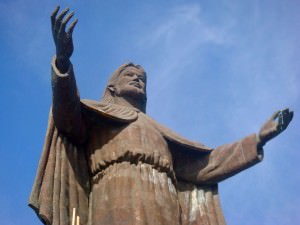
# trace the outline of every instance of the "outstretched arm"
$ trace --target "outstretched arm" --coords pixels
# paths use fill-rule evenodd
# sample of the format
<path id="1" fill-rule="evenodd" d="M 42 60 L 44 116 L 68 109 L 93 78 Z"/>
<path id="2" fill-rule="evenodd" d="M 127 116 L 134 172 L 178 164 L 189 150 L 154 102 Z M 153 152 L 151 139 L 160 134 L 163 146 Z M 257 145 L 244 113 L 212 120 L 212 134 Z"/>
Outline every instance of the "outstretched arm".
<path id="1" fill-rule="evenodd" d="M 66 26 L 74 14 L 73 12 L 67 15 L 69 9 L 67 8 L 58 15 L 59 7 L 56 7 L 51 16 L 52 33 L 56 48 L 56 54 L 52 61 L 52 80 L 53 100 L 52 111 L 56 127 L 63 133 L 76 142 L 81 142 L 84 140 L 85 132 L 85 124 L 82 117 L 80 103 L 80 99 L 73 70 L 73 67 L 70 61 L 73 51 L 72 33 L 77 22 L 77 19 L 73 21 L 66 32 Z"/>
<path id="2" fill-rule="evenodd" d="M 194 152 L 175 151 L 175 171 L 178 178 L 187 181 L 198 184 L 212 184 L 217 183 L 234 175 L 241 171 L 246 169 L 261 161 L 263 157 L 263 145 L 286 129 L 293 117 L 293 112 L 286 108 L 285 110 L 279 111 L 273 114 L 269 120 L 264 124 L 260 130 L 258 135 L 253 134 L 235 143 L 223 145 L 215 149 L 209 154 Z"/>
<path id="3" fill-rule="evenodd" d="M 181 151 L 175 151 L 175 171 L 177 178 L 186 181 L 196 184 L 206 185 L 215 184 L 236 174 L 250 167 L 259 162 L 263 159 L 263 150 L 258 148 L 257 147 L 257 141 L 256 134 L 252 134 L 236 142 L 220 146 L 216 148 L 209 153 L 205 153 Z"/>

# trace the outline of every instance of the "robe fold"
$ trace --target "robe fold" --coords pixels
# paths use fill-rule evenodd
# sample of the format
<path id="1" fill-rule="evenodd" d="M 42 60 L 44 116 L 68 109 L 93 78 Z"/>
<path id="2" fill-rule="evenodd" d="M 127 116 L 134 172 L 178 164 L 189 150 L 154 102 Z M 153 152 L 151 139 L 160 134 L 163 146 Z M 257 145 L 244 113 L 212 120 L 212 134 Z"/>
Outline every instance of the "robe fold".
<path id="1" fill-rule="evenodd" d="M 64 225 L 71 224 L 72 214 L 73 208 L 76 208 L 77 212 L 81 220 L 81 224 L 87 224 L 88 220 L 88 198 L 90 191 L 89 172 L 86 159 L 83 151 L 80 146 L 76 146 L 60 133 L 55 126 L 53 120 L 52 113 L 50 113 L 49 118 L 45 141 L 35 180 L 29 200 L 29 206 L 34 209 L 38 216 L 44 224 L 51 225 Z"/>
<path id="2" fill-rule="evenodd" d="M 52 64 L 53 107 L 51 111 L 43 150 L 29 202 L 29 206 L 33 208 L 43 223 L 47 225 L 71 225 L 73 207 L 77 210 L 81 225 L 155 225 L 221 225 L 225 224 L 220 205 L 218 194 L 218 183 L 261 161 L 263 150 L 256 147 L 256 135 L 252 134 L 236 142 L 212 149 L 202 144 L 189 141 L 158 123 L 145 114 L 133 108 L 89 100 L 80 100 L 77 90 L 72 64 L 66 74 L 60 74 L 55 65 L 55 58 Z"/>
<path id="3" fill-rule="evenodd" d="M 71 224 L 72 212 L 73 208 L 76 208 L 82 225 L 92 225 L 91 212 L 89 199 L 92 195 L 91 188 L 91 175 L 84 145 L 74 144 L 71 141 L 58 131 L 54 124 L 51 112 L 43 150 L 36 177 L 30 198 L 29 204 L 35 211 L 43 223 L 49 225 L 60 225 Z M 174 149 L 175 161 L 182 159 L 182 162 L 174 165 L 175 174 L 177 183 L 175 185 L 181 212 L 181 217 L 178 224 L 187 225 L 201 224 L 214 225 L 220 225 L 225 224 L 220 205 L 218 194 L 218 187 L 217 182 L 191 182 L 188 178 L 184 180 L 185 173 L 193 173 L 192 168 L 185 168 L 184 164 L 188 164 L 194 168 L 192 158 L 199 157 L 194 163 L 202 165 L 214 151 L 221 151 L 218 155 L 224 154 L 225 163 L 229 163 L 227 167 L 220 164 L 219 166 L 223 171 L 224 177 L 218 176 L 220 181 L 232 175 L 229 171 L 226 176 L 226 170 L 238 172 L 262 160 L 260 153 L 258 154 L 254 145 L 255 135 L 251 135 L 240 141 L 235 144 L 222 146 L 214 150 L 201 144 L 196 143 L 186 140 L 153 120 L 147 116 L 147 121 L 155 127 Z M 126 123 L 130 123 L 137 119 L 138 115 L 135 111 L 121 107 L 121 108 L 105 104 L 92 101 L 82 101 L 82 107 L 91 112 L 96 113 L 103 119 L 113 120 L 117 122 Z M 216 164 L 217 160 L 214 161 L 209 164 Z M 215 165 L 215 171 L 219 167 Z M 226 151 L 231 152 L 229 155 Z"/>

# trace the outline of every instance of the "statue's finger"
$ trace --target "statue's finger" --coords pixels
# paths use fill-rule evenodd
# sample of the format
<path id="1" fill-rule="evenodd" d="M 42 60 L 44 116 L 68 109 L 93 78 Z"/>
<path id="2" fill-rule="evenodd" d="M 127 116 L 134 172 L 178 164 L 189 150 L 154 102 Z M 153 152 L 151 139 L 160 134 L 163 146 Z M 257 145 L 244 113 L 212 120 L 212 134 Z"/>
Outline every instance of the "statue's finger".
<path id="1" fill-rule="evenodd" d="M 66 8 L 62 11 L 61 12 L 57 17 L 56 19 L 56 23 L 59 22 L 61 22 L 66 14 L 68 13 L 70 9 L 69 8 L 68 6 L 67 8 Z"/>
<path id="2" fill-rule="evenodd" d="M 284 115 L 284 119 L 283 117 L 284 122 L 286 125 L 287 126 L 291 121 L 293 117 L 293 111 L 289 112 L 288 114 Z"/>
<path id="3" fill-rule="evenodd" d="M 73 12 L 68 15 L 67 16 L 63 21 L 61 24 L 60 31 L 59 30 L 60 33 L 65 32 L 65 29 L 66 25 L 69 21 L 74 15 L 74 12 Z"/>
<path id="4" fill-rule="evenodd" d="M 291 121 L 293 117 L 293 112 L 287 112 L 289 113 L 282 114 L 282 119 L 279 120 L 280 125 L 279 126 L 280 131 L 282 131 L 286 129 Z"/>
<path id="5" fill-rule="evenodd" d="M 293 111 L 290 111 L 290 121 L 293 119 L 294 113 Z"/>
<path id="6" fill-rule="evenodd" d="M 285 124 L 285 123 L 282 113 L 280 113 L 278 117 L 277 123 L 277 127 L 281 128 L 279 129 L 282 130 L 282 128 Z"/>
<path id="7" fill-rule="evenodd" d="M 56 16 L 60 8 L 60 6 L 56 6 L 56 7 L 52 13 L 50 19 L 51 17 L 51 22 L 52 28 L 55 24 Z"/>
<path id="8" fill-rule="evenodd" d="M 271 117 L 272 120 L 276 120 L 280 114 L 281 111 L 279 110 L 275 112 L 274 112 Z"/>
<path id="9" fill-rule="evenodd" d="M 76 25 L 78 21 L 78 19 L 75 19 L 70 25 L 69 30 L 68 28 L 67 34 L 71 36 Z"/>
<path id="10" fill-rule="evenodd" d="M 282 110 L 282 114 L 285 115 L 289 114 L 289 108 L 285 108 L 287 109 Z"/>
<path id="11" fill-rule="evenodd" d="M 60 31 L 59 33 L 61 26 L 62 20 L 69 10 L 69 8 L 67 8 L 63 10 L 57 17 L 55 21 L 54 29 L 54 33 L 58 33 L 58 35 L 61 35 Z"/>

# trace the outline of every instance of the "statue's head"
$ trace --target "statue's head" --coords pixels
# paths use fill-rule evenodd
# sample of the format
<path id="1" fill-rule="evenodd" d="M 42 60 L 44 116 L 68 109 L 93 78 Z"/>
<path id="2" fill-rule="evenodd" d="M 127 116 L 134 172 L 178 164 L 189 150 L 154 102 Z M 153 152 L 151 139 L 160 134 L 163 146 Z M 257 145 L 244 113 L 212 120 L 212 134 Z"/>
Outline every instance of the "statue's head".
<path id="1" fill-rule="evenodd" d="M 146 107 L 147 96 L 146 93 L 146 73 L 142 67 L 138 65 L 131 63 L 127 63 L 119 67 L 112 75 L 107 85 L 103 96 L 101 101 L 108 103 L 116 103 L 116 98 L 121 98 L 125 99 L 130 102 L 138 103 L 144 110 Z"/>

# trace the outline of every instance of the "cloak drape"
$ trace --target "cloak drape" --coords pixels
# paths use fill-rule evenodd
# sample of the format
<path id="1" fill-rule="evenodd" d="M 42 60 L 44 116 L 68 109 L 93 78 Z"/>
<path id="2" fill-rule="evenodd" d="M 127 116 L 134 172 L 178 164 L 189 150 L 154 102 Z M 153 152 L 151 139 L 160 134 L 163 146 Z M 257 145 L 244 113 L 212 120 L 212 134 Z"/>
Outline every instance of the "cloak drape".
<path id="1" fill-rule="evenodd" d="M 56 128 L 53 120 L 51 111 L 50 113 L 45 142 L 36 177 L 28 205 L 33 208 L 43 223 L 49 225 L 66 225 L 71 224 L 72 212 L 73 208 L 77 208 L 77 213 L 80 217 L 80 223 L 83 225 L 92 225 L 92 221 L 89 221 L 89 210 L 90 178 L 89 169 L 85 153 L 84 146 L 79 145 L 75 145 L 67 138 L 62 135 Z M 185 225 L 205 224 L 210 225 L 220 225 L 225 224 L 219 201 L 217 184 L 205 187 L 199 186 L 179 180 L 177 186 L 178 196 L 182 212 L 182 224 Z M 104 119 L 113 120 L 124 123 L 129 123 L 137 118 L 138 114 L 130 109 L 116 107 L 110 105 L 88 100 L 89 101 L 82 101 L 82 109 L 96 113 Z M 167 141 L 179 146 L 183 149 L 187 149 L 198 152 L 200 154 L 208 154 L 213 150 L 201 144 L 188 141 L 159 124 L 149 117 L 146 118 L 154 127 L 160 131 L 162 135 Z"/>
<path id="2" fill-rule="evenodd" d="M 81 220 L 81 224 L 87 224 L 88 220 L 88 198 L 90 190 L 88 165 L 81 147 L 73 145 L 67 138 L 60 134 L 54 124 L 51 110 L 49 118 L 45 141 L 38 169 L 29 202 L 29 206 L 34 209 L 38 216 L 44 224 L 51 225 L 66 225 L 71 224 L 71 221 L 73 208 L 76 208 Z"/>

